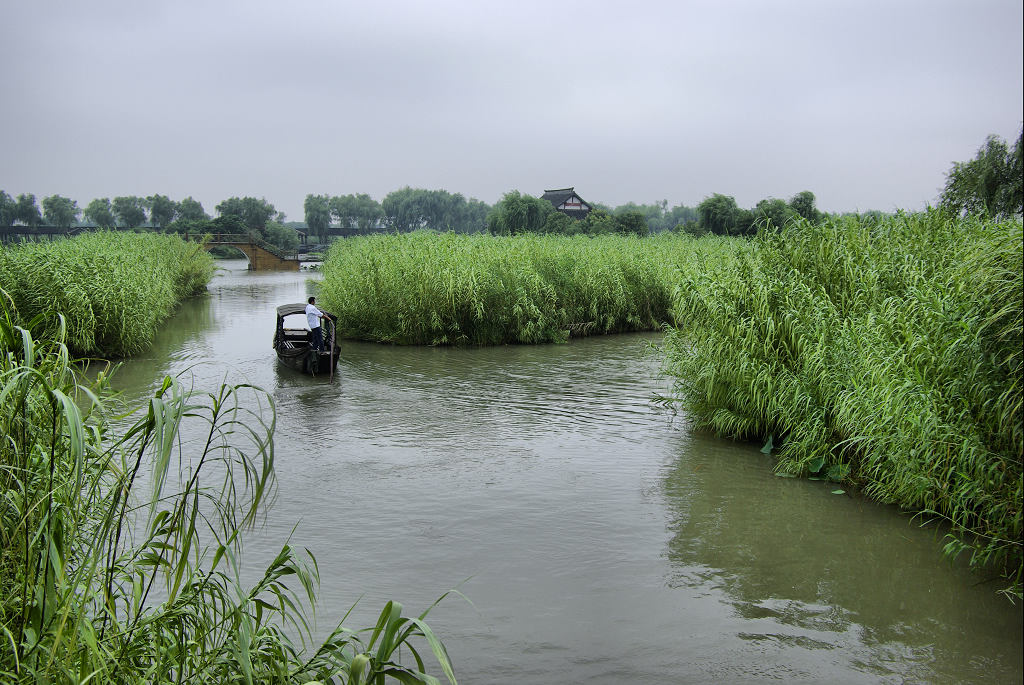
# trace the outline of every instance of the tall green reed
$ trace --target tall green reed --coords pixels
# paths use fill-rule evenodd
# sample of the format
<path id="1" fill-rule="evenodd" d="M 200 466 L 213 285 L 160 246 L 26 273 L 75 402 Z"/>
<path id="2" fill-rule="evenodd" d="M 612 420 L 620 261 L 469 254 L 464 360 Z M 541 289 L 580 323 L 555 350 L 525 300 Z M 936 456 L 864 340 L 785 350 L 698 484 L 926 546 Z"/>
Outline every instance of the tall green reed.
<path id="1" fill-rule="evenodd" d="M 44 314 L 34 334 L 40 338 L 51 338 L 56 333 L 58 313 L 65 317 L 67 344 L 73 353 L 124 357 L 149 348 L 158 326 L 168 317 L 179 302 L 203 290 L 214 272 L 213 259 L 199 246 L 183 241 L 179 236 L 150 233 L 96 232 L 54 242 L 20 244 L 0 250 L 0 286 L 10 294 L 16 310 L 26 317 Z"/>
<path id="2" fill-rule="evenodd" d="M 273 489 L 274 409 L 270 395 L 250 385 L 222 386 L 211 394 L 190 390 L 168 377 L 131 425 L 116 432 L 110 419 L 115 412 L 105 373 L 92 383 L 84 382 L 60 337 L 63 317 L 57 317 L 57 338 L 37 344 L 27 328 L 15 324 L 7 298 L 0 309 L 0 681 L 13 683 L 152 682 L 209 683 L 329 683 L 439 682 L 427 673 L 423 658 L 428 652 L 451 683 L 456 681 L 445 649 L 421 616 L 403 616 L 401 604 L 387 603 L 375 628 L 355 632 L 340 625 L 319 645 L 313 642 L 309 616 L 320 574 L 313 554 L 299 555 L 287 543 L 254 584 L 242 584 L 240 556 L 244 534 L 253 528 Z M 414 659 L 411 667 L 398 661 L 403 654 Z"/>
<path id="3" fill-rule="evenodd" d="M 1020 221 L 999 223 L 950 217 L 931 212 L 874 223 L 850 219 L 795 225 L 779 233 L 762 233 L 746 254 L 693 271 L 680 271 L 674 312 L 679 324 L 666 339 L 666 369 L 676 377 L 675 397 L 705 425 L 724 435 L 782 443 L 777 452 L 779 472 L 820 476 L 861 486 L 867 495 L 949 522 L 948 554 L 968 553 L 974 566 L 994 568 L 1010 579 L 1009 593 L 1020 596 L 1022 567 L 1021 366 L 1022 233 Z"/>
<path id="4" fill-rule="evenodd" d="M 339 316 L 339 330 L 351 338 L 400 344 L 464 344 L 479 345 L 559 342 L 575 336 L 630 331 L 656 330 L 668 320 L 673 284 L 672 267 L 693 258 L 693 254 L 720 248 L 721 242 L 674 236 L 644 238 L 619 236 L 583 237 L 547 236 L 529 234 L 507 237 L 424 232 L 372 236 L 340 241 L 333 246 L 324 265 L 320 296 L 325 306 Z"/>

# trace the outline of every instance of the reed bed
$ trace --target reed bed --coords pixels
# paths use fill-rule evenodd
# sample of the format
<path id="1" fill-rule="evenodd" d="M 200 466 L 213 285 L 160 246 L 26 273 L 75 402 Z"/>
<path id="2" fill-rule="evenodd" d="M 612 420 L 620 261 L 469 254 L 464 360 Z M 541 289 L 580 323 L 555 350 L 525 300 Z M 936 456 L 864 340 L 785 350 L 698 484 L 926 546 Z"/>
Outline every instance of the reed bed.
<path id="1" fill-rule="evenodd" d="M 1022 223 L 953 218 L 931 212 L 872 223 L 849 219 L 794 225 L 779 233 L 759 235 L 748 252 L 693 270 L 680 270 L 673 312 L 679 324 L 665 339 L 666 368 L 676 379 L 674 396 L 692 416 L 724 436 L 765 441 L 776 448 L 778 473 L 818 477 L 859 486 L 870 497 L 948 522 L 947 554 L 969 553 L 972 565 L 996 570 L 1011 581 L 1007 593 L 1020 597 L 1022 569 L 1022 271 Z"/>
<path id="2" fill-rule="evenodd" d="M 178 236 L 149 233 L 98 232 L 81 235 L 72 239 L 41 243 L 25 243 L 0 250 L 0 288 L 8 293 L 23 323 L 42 315 L 40 326 L 32 329 L 38 339 L 51 339 L 57 334 L 59 313 L 65 318 L 67 345 L 75 355 L 129 356 L 150 347 L 159 324 L 169 316 L 180 301 L 205 289 L 214 271 L 213 259 L 200 247 L 181 240 Z"/>
<path id="3" fill-rule="evenodd" d="M 375 627 L 355 632 L 340 624 L 323 643 L 312 642 L 310 616 L 320 573 L 312 554 L 300 555 L 286 543 L 255 584 L 240 582 L 240 550 L 273 489 L 273 402 L 268 394 L 251 386 L 224 386 L 211 393 L 191 391 L 169 377 L 127 428 L 113 432 L 108 384 L 104 374 L 93 384 L 84 382 L 59 336 L 38 346 L 27 329 L 17 326 L 6 300 L 0 301 L 0 546 L 0 681 L 7 683 L 324 683 L 439 682 L 425 672 L 423 657 L 430 656 L 451 683 L 456 681 L 445 650 L 421 616 L 404 616 L 400 604 L 387 602 Z M 401 665 L 399 655 L 415 664 Z"/>
<path id="4" fill-rule="evenodd" d="M 563 342 L 571 337 L 618 332 L 656 330 L 669 320 L 675 270 L 709 252 L 743 250 L 739 244 L 718 239 L 696 240 L 687 236 L 629 237 L 624 236 L 574 237 L 527 234 L 507 237 L 424 232 L 370 236 L 339 241 L 332 248 L 325 263 L 321 292 L 322 304 L 339 317 L 339 331 L 350 338 L 398 344 L 457 344 L 480 345 Z"/>

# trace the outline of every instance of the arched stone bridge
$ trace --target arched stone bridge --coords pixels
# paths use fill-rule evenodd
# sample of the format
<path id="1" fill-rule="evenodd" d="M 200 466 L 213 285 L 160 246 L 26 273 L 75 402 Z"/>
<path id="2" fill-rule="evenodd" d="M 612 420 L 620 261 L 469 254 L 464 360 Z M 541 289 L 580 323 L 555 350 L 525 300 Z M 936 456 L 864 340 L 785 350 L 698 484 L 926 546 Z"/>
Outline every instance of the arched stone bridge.
<path id="1" fill-rule="evenodd" d="M 202 237 L 186 235 L 186 239 L 200 239 L 204 248 L 209 249 L 215 246 L 226 246 L 235 247 L 245 254 L 248 259 L 250 270 L 258 271 L 265 270 L 299 270 L 301 261 L 317 261 L 315 260 L 300 260 L 299 254 L 288 254 L 260 239 L 246 234 L 206 234 Z"/>

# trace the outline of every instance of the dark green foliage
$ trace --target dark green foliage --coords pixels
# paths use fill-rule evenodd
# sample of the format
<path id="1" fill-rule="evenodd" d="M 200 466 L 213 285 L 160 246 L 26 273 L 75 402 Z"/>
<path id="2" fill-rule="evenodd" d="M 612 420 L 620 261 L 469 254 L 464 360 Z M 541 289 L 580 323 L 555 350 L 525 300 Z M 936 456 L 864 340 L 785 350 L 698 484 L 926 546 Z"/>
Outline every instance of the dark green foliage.
<path id="1" fill-rule="evenodd" d="M 266 225 L 262 233 L 263 239 L 280 250 L 286 253 L 292 253 L 296 251 L 299 244 L 299 236 L 295 229 L 290 228 L 276 221 L 270 221 Z"/>
<path id="2" fill-rule="evenodd" d="M 1012 148 L 997 136 L 989 136 L 972 161 L 955 163 L 948 175 L 940 203 L 942 207 L 956 214 L 973 214 L 997 218 L 1019 217 L 1024 211 L 1024 169 L 1022 159 L 1022 147 L 1024 136 L 1023 132 Z"/>
<path id="3" fill-rule="evenodd" d="M 177 216 L 178 220 L 189 221 L 199 221 L 209 219 L 209 217 L 203 208 L 201 203 L 189 196 L 177 203 Z"/>
<path id="4" fill-rule="evenodd" d="M 580 232 L 580 226 L 581 222 L 574 220 L 564 213 L 556 211 L 549 213 L 540 232 L 548 234 L 553 234 L 570 235 Z"/>
<path id="5" fill-rule="evenodd" d="M 442 231 L 453 231 L 462 233 L 482 231 L 488 208 L 486 204 L 472 199 L 468 201 L 460 194 L 452 194 L 444 190 L 413 189 L 408 186 L 390 193 L 382 200 L 380 205 L 384 221 L 390 230 L 404 232 L 426 228 Z M 356 200 L 349 205 L 358 210 L 365 212 L 366 202 L 358 200 L 358 195 Z"/>
<path id="6" fill-rule="evenodd" d="M 798 193 L 791 198 L 789 202 L 789 206 L 796 214 L 810 222 L 816 222 L 822 219 L 822 214 L 816 209 L 816 199 L 814 194 L 810 191 L 805 190 Z"/>
<path id="7" fill-rule="evenodd" d="M 683 273 L 673 313 L 681 325 L 667 339 L 668 370 L 677 378 L 676 395 L 692 416 L 726 436 L 762 440 L 774 435 L 781 473 L 822 475 L 861 486 L 867 495 L 948 522 L 952 534 L 947 552 L 969 551 L 972 563 L 1000 570 L 1011 582 L 1010 592 L 1019 595 L 1022 569 L 1022 347 L 1022 229 L 1020 221 L 950 220 L 946 214 L 932 213 L 879 220 L 831 219 L 815 225 L 801 220 L 777 232 L 762 232 L 740 258 L 706 262 L 702 269 Z"/>
<path id="8" fill-rule="evenodd" d="M 122 196 L 113 198 L 112 208 L 113 212 L 122 226 L 129 228 L 134 228 L 142 225 L 146 220 L 146 215 L 145 200 L 141 198 L 133 196 Z"/>
<path id="9" fill-rule="evenodd" d="M 146 203 L 150 212 L 150 219 L 153 226 L 160 229 L 164 229 L 173 222 L 177 214 L 178 209 L 177 204 L 167 196 L 157 194 L 147 198 Z"/>
<path id="10" fill-rule="evenodd" d="M 77 220 L 81 212 L 74 200 L 57 195 L 53 195 L 43 199 L 42 203 L 43 211 L 43 217 L 48 224 L 61 228 L 66 229 L 73 225 Z"/>
<path id="11" fill-rule="evenodd" d="M 0 226 L 6 226 L 13 225 L 16 215 L 16 202 L 4 191 L 0 189 Z"/>
<path id="12" fill-rule="evenodd" d="M 593 236 L 614 234 L 619 232 L 620 225 L 613 213 L 603 209 L 597 208 L 588 213 L 587 217 L 579 222 L 581 224 L 579 232 L 584 234 Z"/>
<path id="13" fill-rule="evenodd" d="M 543 231 L 548 216 L 555 211 L 550 202 L 530 195 L 522 194 L 518 191 L 510 191 L 497 203 L 487 218 L 487 227 L 489 232 L 494 235 L 516 235 L 524 233 L 539 233 Z"/>
<path id="14" fill-rule="evenodd" d="M 700 203 L 697 208 L 702 228 L 707 231 L 719 235 L 735 235 L 745 232 L 745 227 L 739 227 L 739 209 L 733 197 L 715 193 Z"/>
<path id="15" fill-rule="evenodd" d="M 216 210 L 222 217 L 231 216 L 239 218 L 243 224 L 249 227 L 262 230 L 266 225 L 277 213 L 275 207 L 264 199 L 259 199 L 252 197 L 232 197 L 216 205 Z"/>
<path id="16" fill-rule="evenodd" d="M 83 216 L 87 222 L 91 222 L 98 227 L 105 229 L 113 229 L 116 225 L 116 220 L 112 210 L 111 201 L 107 198 L 98 198 L 91 201 L 84 211 Z"/>
<path id="17" fill-rule="evenodd" d="M 380 204 L 366 194 L 352 194 L 348 195 L 331 197 L 329 201 L 330 217 L 337 222 L 341 228 L 350 229 L 357 229 L 361 232 L 368 233 L 383 219 L 384 212 Z"/>
<path id="18" fill-rule="evenodd" d="M 777 230 L 782 228 L 800 216 L 792 207 L 783 200 L 772 198 L 765 198 L 758 203 L 753 211 L 753 224 L 755 231 L 765 228 L 769 228 Z"/>
<path id="19" fill-rule="evenodd" d="M 697 222 L 699 217 L 696 208 L 678 205 L 669 210 L 667 199 L 659 202 L 648 204 L 638 204 L 631 202 L 615 207 L 610 213 L 618 217 L 630 212 L 639 212 L 643 217 L 649 232 L 654 233 L 674 230 L 678 225 Z M 607 207 L 600 206 L 595 203 L 594 207 L 609 211 Z"/>
<path id="20" fill-rule="evenodd" d="M 310 233 L 316 236 L 322 242 L 326 241 L 327 229 L 330 223 L 331 215 L 329 204 L 330 198 L 324 195 L 318 195 L 308 194 L 304 201 L 304 209 L 305 221 Z"/>
<path id="21" fill-rule="evenodd" d="M 34 194 L 19 194 L 13 208 L 13 222 L 19 222 L 24 225 L 29 226 L 36 226 L 41 223 L 42 217 L 38 206 Z"/>
<path id="22" fill-rule="evenodd" d="M 616 215 L 617 232 L 621 234 L 631 234 L 639 236 L 646 236 L 648 233 L 648 227 L 646 219 L 642 213 L 638 211 L 628 211 Z"/>
<path id="23" fill-rule="evenodd" d="M 247 224 L 241 216 L 234 214 L 222 214 L 208 223 L 209 227 L 216 233 L 246 235 L 251 232 L 255 231 L 255 227 Z"/>

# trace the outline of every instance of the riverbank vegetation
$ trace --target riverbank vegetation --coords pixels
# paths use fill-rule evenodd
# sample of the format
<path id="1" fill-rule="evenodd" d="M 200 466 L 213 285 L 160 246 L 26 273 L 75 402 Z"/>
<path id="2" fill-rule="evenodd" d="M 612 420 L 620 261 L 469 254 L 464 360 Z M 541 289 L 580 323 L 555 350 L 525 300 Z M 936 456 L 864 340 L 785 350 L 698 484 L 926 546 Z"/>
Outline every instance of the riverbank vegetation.
<path id="1" fill-rule="evenodd" d="M 339 329 L 351 338 L 401 344 L 490 344 L 556 342 L 581 335 L 669 328 L 664 348 L 667 371 L 677 379 L 673 397 L 695 421 L 729 437 L 762 441 L 774 447 L 779 473 L 827 479 L 862 489 L 867 496 L 949 523 L 948 553 L 969 555 L 973 565 L 998 571 L 1011 580 L 1011 593 L 1020 593 L 1022 513 L 1022 239 L 1020 220 L 994 221 L 934 210 L 913 216 L 829 218 L 816 224 L 799 218 L 780 230 L 765 230 L 752 239 L 686 235 L 569 237 L 526 233 L 507 237 L 424 232 L 350 239 L 334 247 L 324 265 L 321 302 L 339 317 Z"/>
<path id="2" fill-rule="evenodd" d="M 690 415 L 724 436 L 765 441 L 776 449 L 779 473 L 817 477 L 857 485 L 869 496 L 948 523 L 951 531 L 945 550 L 952 555 L 968 553 L 972 565 L 998 570 L 1011 581 L 1010 593 L 1020 596 L 1022 569 L 1022 276 L 1022 231 L 1020 219 L 1000 222 L 935 211 L 877 222 L 849 219 L 792 225 L 781 232 L 762 232 L 736 260 L 705 261 L 699 271 L 680 271 L 673 309 L 678 325 L 666 338 L 667 369 L 676 379 L 675 396 Z"/>
<path id="3" fill-rule="evenodd" d="M 716 251 L 730 253 L 746 249 L 745 243 L 715 238 L 696 240 L 686 236 L 664 235 L 641 239 L 635 236 L 605 235 L 592 238 L 527 234 L 507 237 L 424 232 L 359 237 L 335 244 L 324 263 L 320 302 L 338 317 L 338 329 L 349 338 L 400 344 L 460 344 L 479 345 L 560 342 L 573 336 L 657 329 L 668 320 L 674 282 L 673 269 Z"/>
<path id="4" fill-rule="evenodd" d="M 63 327 L 69 349 L 79 355 L 127 356 L 146 349 L 151 343 L 160 323 L 167 319 L 180 301 L 204 290 L 214 271 L 213 261 L 201 247 L 172 235 L 99 232 L 53 242 L 25 243 L 0 248 L 0 282 L 19 317 L 19 321 L 40 339 L 55 339 Z"/>
<path id="5" fill-rule="evenodd" d="M 366 683 L 391 678 L 404 682 L 438 682 L 424 673 L 423 658 L 431 654 L 450 682 L 456 682 L 445 650 L 421 617 L 403 616 L 400 604 L 387 602 L 375 627 L 358 633 L 339 625 L 320 645 L 312 641 L 311 608 L 319 580 L 316 560 L 285 545 L 254 582 L 243 584 L 240 557 L 246 532 L 252 530 L 273 490 L 273 398 L 255 387 L 226 385 L 211 393 L 193 392 L 169 377 L 128 427 L 115 429 L 110 418 L 125 415 L 112 396 L 104 373 L 93 383 L 84 380 L 59 336 L 38 342 L 12 318 L 9 300 L 0 301 L 0 550 L 0 680 L 6 683 L 157 682 L 202 683 Z M 416 667 L 402 666 L 397 660 L 400 653 L 413 658 Z"/>

